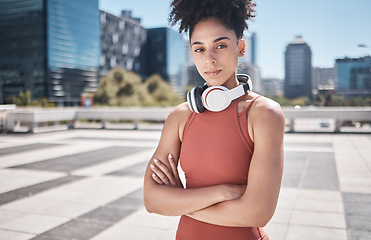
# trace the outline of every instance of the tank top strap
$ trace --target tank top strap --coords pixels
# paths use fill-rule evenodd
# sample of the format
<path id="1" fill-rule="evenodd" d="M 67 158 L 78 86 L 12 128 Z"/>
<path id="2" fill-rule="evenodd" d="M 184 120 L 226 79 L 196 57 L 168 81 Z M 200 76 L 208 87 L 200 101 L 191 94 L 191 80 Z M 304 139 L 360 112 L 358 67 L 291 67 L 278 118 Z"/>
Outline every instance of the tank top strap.
<path id="1" fill-rule="evenodd" d="M 238 113 L 238 104 L 235 105 L 236 117 L 236 124 L 238 125 L 239 129 L 240 136 L 244 143 L 247 148 L 250 149 L 251 153 L 252 153 L 254 148 L 254 144 L 248 132 L 247 113 L 253 104 L 260 96 L 256 96 L 258 97 L 254 97 L 248 104 L 246 108 L 242 111 Z M 236 102 L 240 102 L 243 96 L 242 97 Z"/>
<path id="2" fill-rule="evenodd" d="M 254 97 L 249 103 L 245 109 L 243 111 L 239 112 L 239 115 L 246 115 L 248 110 L 250 109 L 253 104 L 260 96 L 261 95 Z"/>
<path id="3" fill-rule="evenodd" d="M 185 124 L 183 131 L 183 137 L 184 137 L 188 130 L 192 122 L 196 116 L 196 114 L 198 113 L 192 112 L 188 118 Z"/>

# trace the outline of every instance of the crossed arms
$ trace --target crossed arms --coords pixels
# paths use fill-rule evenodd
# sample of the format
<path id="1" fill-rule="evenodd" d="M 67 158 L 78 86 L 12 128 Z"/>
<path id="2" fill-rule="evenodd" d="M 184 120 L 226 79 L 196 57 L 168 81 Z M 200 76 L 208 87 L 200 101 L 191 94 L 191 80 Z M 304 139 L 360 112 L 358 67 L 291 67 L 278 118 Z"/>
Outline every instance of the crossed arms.
<path id="1" fill-rule="evenodd" d="M 284 118 L 279 105 L 269 100 L 256 101 L 254 108 L 249 109 L 248 125 L 252 127 L 249 133 L 254 142 L 254 151 L 248 175 L 248 185 L 238 185 L 224 184 L 201 188 L 189 189 L 183 188 L 178 177 L 176 167 L 178 163 L 181 141 L 185 123 L 190 113 L 186 105 L 179 105 L 169 116 L 165 123 L 159 144 L 147 167 L 144 182 L 144 201 L 147 211 L 158 214 L 172 216 L 187 215 L 201 221 L 218 225 L 244 227 L 260 227 L 266 225 L 273 215 L 278 198 L 281 183 L 283 164 L 283 146 Z"/>

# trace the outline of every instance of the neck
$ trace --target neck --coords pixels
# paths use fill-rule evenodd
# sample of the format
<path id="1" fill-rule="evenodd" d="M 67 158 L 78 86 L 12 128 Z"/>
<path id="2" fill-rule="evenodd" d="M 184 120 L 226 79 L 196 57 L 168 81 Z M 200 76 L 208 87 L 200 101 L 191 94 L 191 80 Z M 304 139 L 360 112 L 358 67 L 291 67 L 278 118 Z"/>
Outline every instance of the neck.
<path id="1" fill-rule="evenodd" d="M 239 85 L 239 81 L 238 81 L 236 72 L 234 72 L 230 77 L 223 85 L 223 86 L 229 88 L 227 89 L 232 89 L 238 86 Z"/>

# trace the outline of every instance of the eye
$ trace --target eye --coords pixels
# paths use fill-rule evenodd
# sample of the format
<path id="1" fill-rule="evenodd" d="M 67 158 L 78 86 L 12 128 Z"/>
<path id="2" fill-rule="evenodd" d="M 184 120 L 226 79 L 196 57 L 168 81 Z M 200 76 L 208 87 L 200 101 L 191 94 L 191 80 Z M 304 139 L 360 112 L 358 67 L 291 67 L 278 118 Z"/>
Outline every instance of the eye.
<path id="1" fill-rule="evenodd" d="M 217 46 L 217 49 L 223 49 L 227 47 L 227 45 L 221 44 Z"/>
<path id="2" fill-rule="evenodd" d="M 201 53 L 205 50 L 202 48 L 198 48 L 193 51 L 196 53 Z"/>

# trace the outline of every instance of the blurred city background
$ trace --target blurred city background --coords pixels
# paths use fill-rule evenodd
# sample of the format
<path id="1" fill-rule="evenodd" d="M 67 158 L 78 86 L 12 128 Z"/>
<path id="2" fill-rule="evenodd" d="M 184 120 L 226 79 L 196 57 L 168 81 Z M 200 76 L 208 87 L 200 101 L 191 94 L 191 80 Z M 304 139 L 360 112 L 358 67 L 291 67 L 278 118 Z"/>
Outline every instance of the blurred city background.
<path id="1" fill-rule="evenodd" d="M 22 1 L 0 0 L 0 104 L 17 104 L 17 106 L 89 106 L 93 105 L 120 106 L 172 106 L 184 100 L 185 92 L 190 88 L 203 82 L 196 69 L 191 56 L 187 36 L 179 34 L 174 27 L 167 26 L 167 18 L 169 11 L 169 1 L 155 1 L 85 0 L 77 2 L 70 0 L 26 0 Z M 250 30 L 245 33 L 246 48 L 246 56 L 240 59 L 239 72 L 248 74 L 252 77 L 255 91 L 274 98 L 283 105 L 350 106 L 371 106 L 371 33 L 367 31 L 371 18 L 367 11 L 371 6 L 368 0 L 358 0 L 351 5 L 346 1 L 316 1 L 309 3 L 299 3 L 295 1 L 257 1 L 256 17 L 250 24 Z"/>
<path id="2" fill-rule="evenodd" d="M 184 101 L 188 90 L 203 83 L 193 62 L 187 36 L 179 34 L 175 27 L 168 26 L 169 0 L 0 0 L 0 240 L 57 240 L 84 239 L 105 240 L 174 239 L 178 218 L 160 216 L 145 212 L 142 201 L 142 187 L 144 170 L 158 142 L 164 121 L 174 106 Z M 257 0 L 256 16 L 245 33 L 246 55 L 240 59 L 238 72 L 250 75 L 256 92 L 274 99 L 282 105 L 286 119 L 285 152 L 285 165 L 281 193 L 276 213 L 266 230 L 272 240 L 310 239 L 369 240 L 371 235 L 371 126 L 371 45 L 370 16 L 371 1 L 365 0 L 348 1 L 342 0 L 285 1 Z"/>

